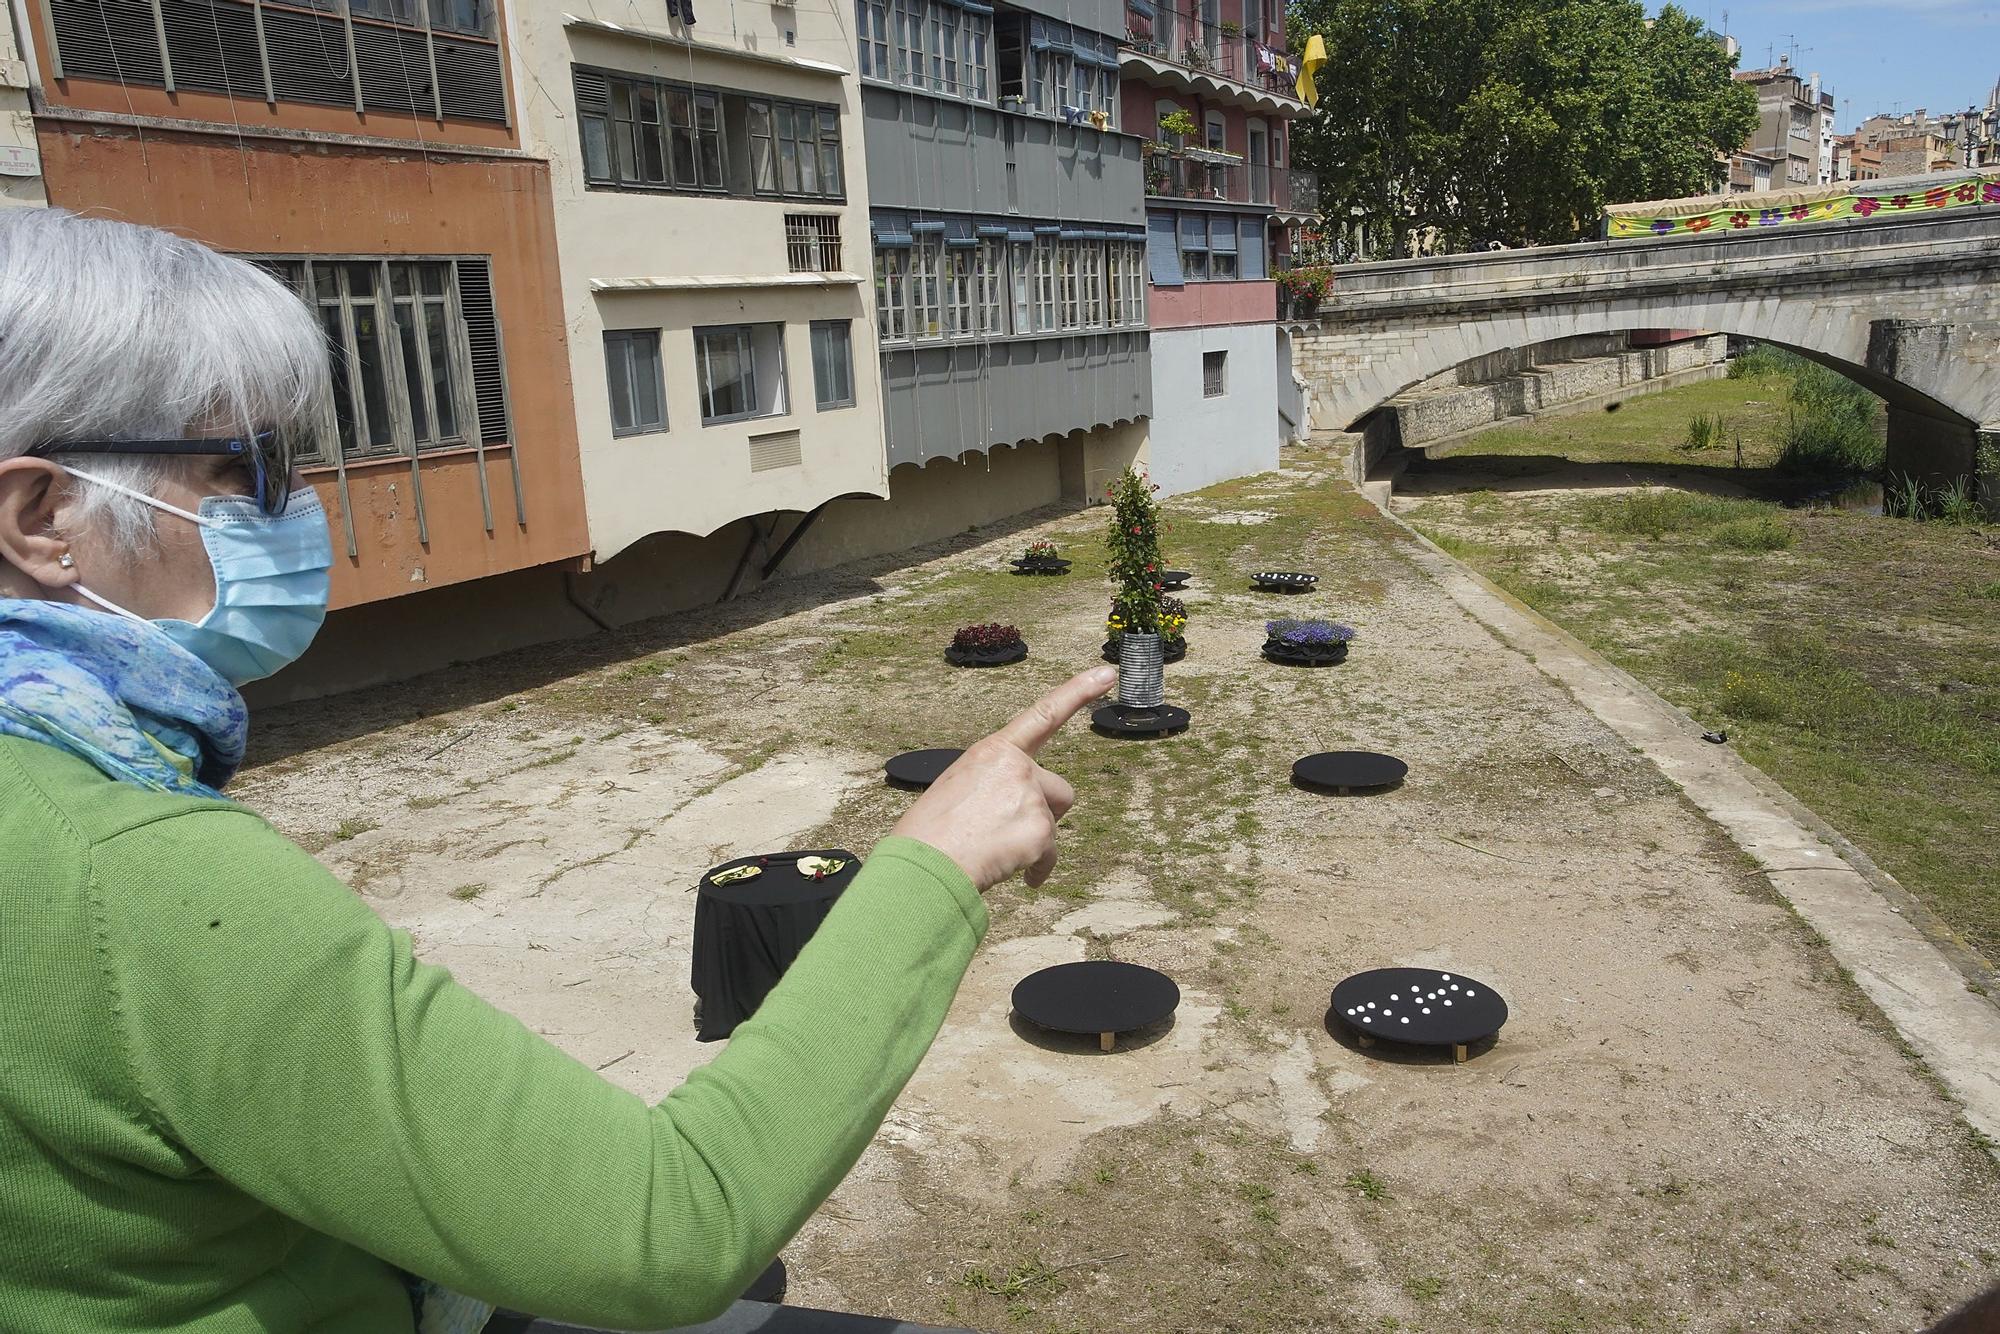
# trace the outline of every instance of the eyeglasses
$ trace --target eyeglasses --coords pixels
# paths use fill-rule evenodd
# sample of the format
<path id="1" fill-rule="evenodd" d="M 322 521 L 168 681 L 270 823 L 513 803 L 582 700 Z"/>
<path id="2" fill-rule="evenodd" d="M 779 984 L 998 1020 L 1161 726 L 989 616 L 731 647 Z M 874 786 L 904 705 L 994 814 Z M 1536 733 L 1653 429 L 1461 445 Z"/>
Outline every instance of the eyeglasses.
<path id="1" fill-rule="evenodd" d="M 289 450 L 282 442 L 279 431 L 263 431 L 251 436 L 157 440 L 59 440 L 35 446 L 25 452 L 28 457 L 48 458 L 67 453 L 172 456 L 236 456 L 248 473 L 252 486 L 251 493 L 263 514 L 276 516 L 286 509 L 291 492 L 291 463 Z"/>

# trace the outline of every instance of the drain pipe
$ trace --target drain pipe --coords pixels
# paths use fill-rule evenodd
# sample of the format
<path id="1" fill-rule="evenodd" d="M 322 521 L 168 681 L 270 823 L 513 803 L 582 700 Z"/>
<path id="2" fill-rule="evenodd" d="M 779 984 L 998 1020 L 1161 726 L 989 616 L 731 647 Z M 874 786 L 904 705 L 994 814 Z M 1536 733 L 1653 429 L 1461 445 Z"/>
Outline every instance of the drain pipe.
<path id="1" fill-rule="evenodd" d="M 769 535 L 761 530 L 756 515 L 744 517 L 750 528 L 750 533 L 735 569 L 724 590 L 717 600 L 718 604 L 731 600 L 735 595 L 749 567 L 753 552 Z M 773 519 L 773 532 L 776 525 Z"/>
<path id="2" fill-rule="evenodd" d="M 564 588 L 567 601 L 603 631 L 612 632 L 616 628 L 593 608 L 580 598 L 576 590 L 577 571 L 565 571 Z"/>

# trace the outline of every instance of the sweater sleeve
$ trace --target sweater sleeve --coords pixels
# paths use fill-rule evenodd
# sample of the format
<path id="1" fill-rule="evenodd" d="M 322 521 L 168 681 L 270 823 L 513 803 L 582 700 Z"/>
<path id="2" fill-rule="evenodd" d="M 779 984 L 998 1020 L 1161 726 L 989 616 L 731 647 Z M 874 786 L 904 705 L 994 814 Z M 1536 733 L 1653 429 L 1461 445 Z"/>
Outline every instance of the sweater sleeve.
<path id="1" fill-rule="evenodd" d="M 768 1000 L 715 1059 L 654 1107 L 621 1090 L 413 955 L 410 942 L 310 857 L 248 812 L 209 810 L 157 821 L 99 844 L 92 869 L 104 912 L 101 952 L 136 1091 L 157 1128 L 223 1178 L 286 1215 L 462 1293 L 559 1319 L 627 1327 L 677 1326 L 714 1317 L 769 1261 L 852 1167 L 935 1037 L 988 920 L 980 895 L 952 861 L 923 843 L 884 839 Z"/>

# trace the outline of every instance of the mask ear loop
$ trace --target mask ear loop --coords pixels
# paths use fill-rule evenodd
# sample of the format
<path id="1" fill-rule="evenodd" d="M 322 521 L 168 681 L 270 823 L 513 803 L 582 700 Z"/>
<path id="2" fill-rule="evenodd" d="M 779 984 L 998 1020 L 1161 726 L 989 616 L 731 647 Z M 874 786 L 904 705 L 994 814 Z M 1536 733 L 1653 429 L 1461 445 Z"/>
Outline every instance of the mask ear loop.
<path id="1" fill-rule="evenodd" d="M 209 518 L 88 472 L 64 465 L 64 470 L 71 475 L 104 487 L 139 501 L 152 507 L 177 516 L 203 527 L 212 526 L 214 521 Z"/>

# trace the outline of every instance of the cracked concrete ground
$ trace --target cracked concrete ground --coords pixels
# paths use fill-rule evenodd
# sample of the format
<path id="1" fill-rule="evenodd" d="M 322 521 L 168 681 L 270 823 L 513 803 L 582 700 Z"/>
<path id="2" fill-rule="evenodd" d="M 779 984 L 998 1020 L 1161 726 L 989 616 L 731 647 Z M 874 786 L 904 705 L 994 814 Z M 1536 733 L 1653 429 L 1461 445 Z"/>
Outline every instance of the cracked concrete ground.
<path id="1" fill-rule="evenodd" d="M 1947 1095 L 1748 858 L 1650 762 L 1442 589 L 1416 544 L 1308 454 L 1283 470 L 1170 502 L 1169 555 L 1194 569 L 1188 661 L 1169 669 L 1169 696 L 1195 710 L 1191 732 L 1159 743 L 1110 743 L 1073 724 L 1045 758 L 1080 791 L 1051 891 L 995 890 L 993 927 L 935 1047 L 860 1165 L 789 1250 L 796 1301 L 934 1322 L 1030 1330 L 1913 1329 L 2000 1273 L 2000 1176 Z M 872 567 L 783 585 L 787 615 L 728 607 L 686 618 L 658 642 L 643 632 L 460 670 L 498 684 L 454 705 L 455 682 L 416 682 L 368 705 L 392 722 L 355 732 L 338 699 L 271 719 L 290 753 L 246 773 L 241 790 L 467 983 L 626 1087 L 656 1098 L 714 1050 L 694 1044 L 687 981 L 695 878 L 726 857 L 793 846 L 868 848 L 911 799 L 880 784 L 882 758 L 921 745 L 962 745 L 1097 654 L 1106 595 L 1095 545 L 1102 514 L 1086 513 Z M 1349 971 L 1389 964 L 1440 967 L 1496 986 L 1513 1011 L 1499 1042 L 1464 1065 L 1393 1047 L 1364 1052 L 1323 1025 L 1329 988 Z M 1039 966 L 1091 956 L 1162 967 L 1184 992 L 1175 1021 L 1105 1054 L 1010 1019 L 1011 986 Z M 1365 799 L 1316 797 L 1285 781 L 1298 754 L 1348 746 L 1389 750 L 1412 764 L 1404 787 Z M 1334 615 L 1361 630 L 1345 666 L 1299 672 L 1257 658 L 1264 617 Z M 937 656 L 955 625 L 992 618 L 1019 623 L 1033 651 L 1017 668 L 955 673 Z M 1040 534 L 1080 557 L 1062 580 L 1012 580 L 991 571 Z M 1319 590 L 1289 599 L 1249 593 L 1244 574 L 1273 566 L 1320 572 Z"/>

